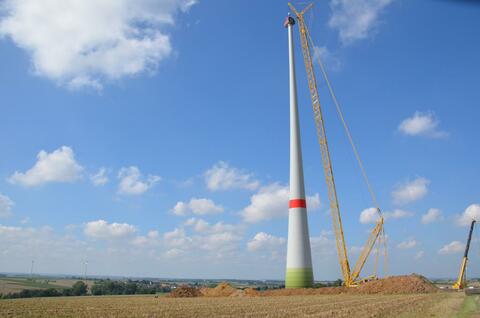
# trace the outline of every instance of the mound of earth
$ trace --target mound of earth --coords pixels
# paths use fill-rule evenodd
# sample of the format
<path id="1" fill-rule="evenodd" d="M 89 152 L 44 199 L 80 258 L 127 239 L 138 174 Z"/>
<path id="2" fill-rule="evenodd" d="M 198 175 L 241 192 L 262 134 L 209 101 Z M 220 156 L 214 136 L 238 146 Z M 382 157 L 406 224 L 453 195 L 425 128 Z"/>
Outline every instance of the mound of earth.
<path id="1" fill-rule="evenodd" d="M 173 290 L 168 296 L 168 297 L 177 298 L 181 298 L 198 297 L 202 296 L 202 295 L 201 291 L 197 288 L 186 286 L 180 286 Z"/>
<path id="2" fill-rule="evenodd" d="M 304 289 L 286 289 L 268 290 L 261 294 L 264 296 L 280 296 L 303 295 L 322 295 L 347 294 L 409 294 L 434 293 L 439 291 L 437 287 L 423 276 L 413 274 L 406 276 L 395 276 L 366 282 L 356 287 L 346 288 L 348 287 L 329 287 L 313 289 L 314 288 Z"/>
<path id="3" fill-rule="evenodd" d="M 309 288 L 287 289 L 282 289 L 268 290 L 262 293 L 262 296 L 278 296 L 307 295 L 330 295 L 346 293 L 349 291 L 346 287 L 325 287 L 323 288 Z"/>
<path id="4" fill-rule="evenodd" d="M 252 288 L 248 288 L 241 290 L 236 290 L 232 295 L 231 293 L 230 297 L 258 297 L 262 294 L 257 290 Z"/>
<path id="5" fill-rule="evenodd" d="M 431 293 L 438 292 L 438 288 L 426 278 L 420 275 L 413 274 L 406 276 L 396 276 L 370 281 L 362 284 L 355 288 L 352 292 L 364 294 L 402 294 L 425 293 Z"/>
<path id="6" fill-rule="evenodd" d="M 203 288 L 201 289 L 201 293 L 206 297 L 228 297 L 232 295 L 238 291 L 227 283 L 221 283 L 214 288 Z"/>

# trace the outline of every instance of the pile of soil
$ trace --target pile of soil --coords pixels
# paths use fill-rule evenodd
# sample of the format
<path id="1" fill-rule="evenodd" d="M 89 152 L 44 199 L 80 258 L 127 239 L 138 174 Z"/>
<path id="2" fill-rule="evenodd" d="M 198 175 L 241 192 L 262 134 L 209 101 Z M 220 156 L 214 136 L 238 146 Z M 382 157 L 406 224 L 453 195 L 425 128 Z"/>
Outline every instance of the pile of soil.
<path id="1" fill-rule="evenodd" d="M 353 292 L 364 294 L 403 294 L 426 293 L 430 293 L 439 292 L 438 288 L 426 278 L 420 275 L 413 274 L 406 276 L 396 276 L 367 282 L 353 289 Z"/>
<path id="2" fill-rule="evenodd" d="M 258 290 L 251 288 L 247 288 L 242 290 L 236 290 L 232 295 L 231 293 L 230 297 L 257 297 L 261 296 L 261 294 Z"/>
<path id="3" fill-rule="evenodd" d="M 221 283 L 214 288 L 203 288 L 200 290 L 204 297 L 228 297 L 232 295 L 238 291 L 227 283 Z"/>
<path id="4" fill-rule="evenodd" d="M 304 295 L 324 295 L 347 294 L 410 294 L 433 293 L 440 291 L 436 286 L 423 276 L 413 274 L 406 276 L 395 276 L 382 279 L 374 280 L 360 284 L 359 286 L 350 288 L 344 287 L 307 288 L 303 289 L 284 289 L 268 290 L 263 293 L 251 288 L 247 288 L 243 290 L 237 289 L 231 286 L 227 283 L 221 283 L 214 288 L 205 288 L 199 289 L 186 286 L 179 287 L 170 293 L 169 297 L 198 297 L 202 296 L 209 297 L 258 297 Z"/>
<path id="5" fill-rule="evenodd" d="M 395 276 L 366 282 L 356 287 L 329 287 L 313 289 L 287 289 L 269 290 L 262 293 L 262 296 L 280 296 L 303 295 L 323 295 L 346 294 L 409 294 L 432 293 L 438 292 L 439 290 L 435 285 L 422 276 L 414 274 L 406 276 Z"/>
<path id="6" fill-rule="evenodd" d="M 198 297 L 202 296 L 202 295 L 201 291 L 197 288 L 186 286 L 180 286 L 173 290 L 168 296 L 168 297 L 177 298 L 181 298 Z"/>
<path id="7" fill-rule="evenodd" d="M 345 287 L 326 287 L 322 288 L 310 288 L 288 289 L 282 289 L 268 290 L 262 293 L 262 296 L 278 296 L 307 295 L 329 295 L 340 294 L 349 292 L 349 289 Z"/>

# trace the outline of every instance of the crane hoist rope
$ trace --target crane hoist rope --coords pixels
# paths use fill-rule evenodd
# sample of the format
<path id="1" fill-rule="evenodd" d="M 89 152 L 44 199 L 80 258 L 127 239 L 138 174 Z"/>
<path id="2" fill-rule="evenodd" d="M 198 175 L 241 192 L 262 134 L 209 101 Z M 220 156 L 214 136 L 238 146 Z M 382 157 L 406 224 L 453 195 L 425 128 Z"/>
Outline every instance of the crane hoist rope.
<path id="1" fill-rule="evenodd" d="M 322 160 L 327 187 L 333 226 L 335 234 L 337 251 L 345 286 L 355 286 L 360 282 L 359 275 L 374 247 L 377 243 L 377 249 L 381 248 L 383 242 L 384 248 L 385 261 L 387 252 L 386 245 L 386 240 L 384 228 L 384 219 L 378 204 L 375 194 L 366 174 L 364 167 L 339 104 L 322 63 L 319 61 L 323 76 L 326 81 L 331 95 L 361 170 L 379 217 L 378 221 L 370 234 L 352 271 L 350 267 L 338 200 L 326 133 L 322 111 L 320 103 L 315 72 L 310 47 L 314 45 L 305 22 L 304 17 L 305 12 L 312 8 L 313 2 L 305 7 L 301 12 L 297 11 L 291 3 L 288 4 L 297 17 L 298 22 L 303 56 L 305 64 L 314 115 L 314 118 L 322 156 Z M 375 276 L 376 272 L 377 264 L 375 264 Z"/>

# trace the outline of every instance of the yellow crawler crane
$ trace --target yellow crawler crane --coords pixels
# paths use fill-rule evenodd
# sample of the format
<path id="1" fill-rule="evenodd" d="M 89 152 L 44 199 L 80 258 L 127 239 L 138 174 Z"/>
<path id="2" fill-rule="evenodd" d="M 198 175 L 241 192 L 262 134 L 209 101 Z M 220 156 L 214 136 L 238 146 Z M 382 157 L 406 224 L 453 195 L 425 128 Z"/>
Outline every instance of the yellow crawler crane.
<path id="1" fill-rule="evenodd" d="M 385 234 L 384 229 L 384 218 L 378 206 L 376 198 L 368 179 L 362 162 L 355 146 L 353 140 L 325 71 L 323 64 L 319 63 L 324 77 L 333 99 L 358 163 L 379 216 L 378 222 L 373 229 L 370 234 L 366 244 L 363 248 L 359 257 L 352 271 L 349 263 L 338 200 L 333 172 L 324 123 L 319 97 L 316 78 L 314 71 L 310 45 L 313 43 L 304 19 L 304 15 L 314 4 L 310 4 L 301 11 L 297 11 L 290 2 L 288 5 L 296 16 L 298 22 L 302 49 L 308 80 L 308 84 L 311 96 L 315 122 L 322 156 L 322 160 L 328 192 L 331 213 L 335 235 L 339 261 L 345 286 L 349 287 L 353 287 L 367 280 L 376 279 L 377 264 L 379 251 L 383 244 L 385 263 L 387 255 Z M 375 245 L 377 243 L 375 266 L 374 274 L 364 279 L 359 278 L 361 272 Z"/>
<path id="2" fill-rule="evenodd" d="M 473 220 L 470 227 L 468 238 L 466 246 L 459 273 L 457 280 L 453 286 L 452 287 L 452 288 L 457 290 L 464 289 L 466 286 L 466 270 L 468 258 L 468 256 L 471 240 L 474 227 L 476 221 L 474 220 Z"/>

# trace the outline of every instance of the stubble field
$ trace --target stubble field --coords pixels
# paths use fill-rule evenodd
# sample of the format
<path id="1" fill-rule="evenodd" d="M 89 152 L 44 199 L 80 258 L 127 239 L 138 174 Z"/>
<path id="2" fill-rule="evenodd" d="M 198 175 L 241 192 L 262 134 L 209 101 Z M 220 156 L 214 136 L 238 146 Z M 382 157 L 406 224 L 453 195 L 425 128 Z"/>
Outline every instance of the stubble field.
<path id="1" fill-rule="evenodd" d="M 465 297 L 463 293 L 436 293 L 432 294 L 386 295 L 308 295 L 265 297 L 175 298 L 148 296 L 77 297 L 57 298 L 46 298 L 7 300 L 0 301 L 0 317 L 141 317 L 318 317 L 455 317 L 461 307 Z"/>

